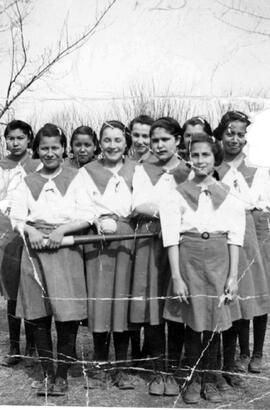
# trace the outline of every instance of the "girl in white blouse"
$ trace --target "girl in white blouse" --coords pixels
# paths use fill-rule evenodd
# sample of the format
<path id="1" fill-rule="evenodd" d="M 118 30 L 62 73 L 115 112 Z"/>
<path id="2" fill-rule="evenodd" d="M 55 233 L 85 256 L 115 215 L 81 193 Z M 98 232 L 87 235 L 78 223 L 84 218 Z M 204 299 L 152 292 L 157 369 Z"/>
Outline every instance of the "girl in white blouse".
<path id="1" fill-rule="evenodd" d="M 87 317 L 86 288 L 83 255 L 82 249 L 78 246 L 67 248 L 59 248 L 64 235 L 87 227 L 94 221 L 94 213 L 90 205 L 84 189 L 84 181 L 76 169 L 62 167 L 63 158 L 66 148 L 66 139 L 61 129 L 53 124 L 47 124 L 39 130 L 34 141 L 34 154 L 38 155 L 43 165 L 42 169 L 27 176 L 18 187 L 13 197 L 13 205 L 11 211 L 11 217 L 17 229 L 25 239 L 25 245 L 22 256 L 21 269 L 21 276 L 18 294 L 17 314 L 31 322 L 34 327 L 36 345 L 44 372 L 44 383 L 37 392 L 41 395 L 64 395 L 68 388 L 67 379 L 67 373 L 70 361 L 74 355 L 76 338 L 79 322 Z M 57 348 L 58 362 L 56 375 L 54 371 L 51 332 L 51 321 L 54 315 L 57 335 Z"/>
<path id="2" fill-rule="evenodd" d="M 238 248 L 243 245 L 243 239 L 245 226 L 244 211 L 240 203 L 231 193 L 227 186 L 213 178 L 214 165 L 219 153 L 217 145 L 212 138 L 203 134 L 193 135 L 190 144 L 190 159 L 193 165 L 194 178 L 179 185 L 173 194 L 161 203 L 160 214 L 164 247 L 168 248 L 168 253 L 171 270 L 171 292 L 168 296 L 174 296 L 178 298 L 168 298 L 165 305 L 164 316 L 186 324 L 186 343 L 189 347 L 187 360 L 191 368 L 197 363 L 205 370 L 212 370 L 216 368 L 219 345 L 219 333 L 231 327 L 232 323 L 229 306 L 223 302 L 226 294 L 226 301 L 236 296 L 237 288 Z M 202 382 L 202 392 L 198 376 L 193 377 L 184 394 L 185 403 L 194 404 L 199 401 L 201 391 L 204 398 L 216 403 L 223 401 L 215 385 L 217 380 L 214 373 L 204 371 Z M 201 331 L 204 335 L 201 342 Z M 202 349 L 206 349 L 201 357 Z"/>

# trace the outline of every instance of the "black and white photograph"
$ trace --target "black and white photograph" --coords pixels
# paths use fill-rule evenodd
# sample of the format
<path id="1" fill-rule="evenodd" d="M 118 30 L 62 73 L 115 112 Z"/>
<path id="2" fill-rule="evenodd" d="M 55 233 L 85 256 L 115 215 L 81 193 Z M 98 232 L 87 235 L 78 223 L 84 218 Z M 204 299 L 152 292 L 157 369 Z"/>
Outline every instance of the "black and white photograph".
<path id="1" fill-rule="evenodd" d="M 0 0 L 0 406 L 44 406 L 224 409 L 270 409 L 270 397 L 270 239 L 270 1 L 264 0 Z"/>

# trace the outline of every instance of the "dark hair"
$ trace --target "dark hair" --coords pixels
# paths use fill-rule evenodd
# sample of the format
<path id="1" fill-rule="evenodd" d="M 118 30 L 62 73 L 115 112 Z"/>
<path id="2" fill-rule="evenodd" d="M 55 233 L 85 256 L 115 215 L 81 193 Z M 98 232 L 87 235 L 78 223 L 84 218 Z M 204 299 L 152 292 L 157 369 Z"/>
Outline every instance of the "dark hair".
<path id="1" fill-rule="evenodd" d="M 152 136 L 153 132 L 156 128 L 162 128 L 166 130 L 169 134 L 173 135 L 176 139 L 181 137 L 182 133 L 182 129 L 180 125 L 176 120 L 171 117 L 162 117 L 153 122 L 150 131 L 150 137 Z"/>
<path id="2" fill-rule="evenodd" d="M 186 129 L 188 126 L 189 125 L 193 126 L 200 125 L 202 126 L 204 132 L 210 136 L 214 135 L 213 134 L 210 124 L 204 118 L 200 116 L 194 116 L 186 121 L 183 126 L 183 134 L 185 133 Z"/>
<path id="3" fill-rule="evenodd" d="M 131 146 L 131 142 L 132 143 L 129 129 L 121 122 L 116 120 L 112 120 L 108 121 L 105 121 L 102 125 L 101 129 L 100 130 L 100 142 L 101 142 L 104 130 L 108 128 L 116 128 L 122 131 L 124 135 L 126 140 L 127 148 L 125 151 L 125 155 L 126 154 Z"/>
<path id="4" fill-rule="evenodd" d="M 250 122 L 247 115 L 239 111 L 228 111 L 227 113 L 223 115 L 217 127 L 214 131 L 213 133 L 214 135 L 218 140 L 222 140 L 222 136 L 224 132 L 228 127 L 231 122 L 235 121 L 239 121 L 245 123 L 247 127 L 248 126 L 250 125 Z"/>
<path id="5" fill-rule="evenodd" d="M 87 135 L 92 138 L 93 143 L 96 147 L 95 152 L 94 150 L 94 155 L 98 155 L 101 151 L 100 148 L 99 143 L 96 132 L 90 127 L 88 126 L 79 126 L 73 131 L 70 142 L 70 152 L 73 152 L 72 146 L 76 137 L 78 134 L 82 134 Z"/>
<path id="6" fill-rule="evenodd" d="M 138 123 L 141 124 L 145 124 L 150 126 L 154 123 L 154 119 L 151 117 L 147 115 L 140 115 L 136 117 L 130 122 L 129 127 L 130 131 L 132 131 L 134 125 Z"/>
<path id="7" fill-rule="evenodd" d="M 33 158 L 39 158 L 38 153 L 38 148 L 40 144 L 42 137 L 59 137 L 61 145 L 64 147 L 64 151 L 63 158 L 67 158 L 67 152 L 66 154 L 67 148 L 67 139 L 62 129 L 55 125 L 56 124 L 46 123 L 37 133 L 35 138 L 33 142 Z"/>
<path id="8" fill-rule="evenodd" d="M 195 143 L 208 143 L 211 147 L 215 160 L 215 166 L 217 166 L 221 164 L 223 159 L 223 151 L 221 146 L 214 136 L 210 136 L 203 133 L 195 133 L 191 138 L 189 146 L 188 154 L 190 154 L 191 148 Z"/>
<path id="9" fill-rule="evenodd" d="M 4 137 L 7 138 L 9 133 L 9 132 L 19 129 L 27 136 L 29 141 L 28 144 L 28 148 L 32 148 L 33 141 L 34 137 L 33 131 L 30 125 L 27 123 L 23 121 L 19 120 L 14 120 L 10 122 L 9 122 L 6 127 L 4 131 Z"/>

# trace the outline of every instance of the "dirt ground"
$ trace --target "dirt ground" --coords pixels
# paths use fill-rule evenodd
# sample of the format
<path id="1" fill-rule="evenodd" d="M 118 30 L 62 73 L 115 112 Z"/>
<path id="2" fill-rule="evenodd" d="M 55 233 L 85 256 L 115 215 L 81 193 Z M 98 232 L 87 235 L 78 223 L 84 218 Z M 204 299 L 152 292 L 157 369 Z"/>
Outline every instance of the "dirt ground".
<path id="1" fill-rule="evenodd" d="M 69 376 L 69 393 L 64 397 L 48 397 L 47 402 L 44 397 L 37 397 L 35 389 L 31 388 L 31 385 L 34 380 L 38 380 L 41 376 L 41 369 L 37 362 L 30 367 L 26 367 L 26 362 L 24 361 L 11 368 L 0 366 L 0 405 L 45 405 L 80 406 L 136 407 L 164 407 L 193 408 L 184 403 L 181 397 L 161 397 L 149 396 L 147 383 L 150 377 L 148 373 L 133 372 L 132 376 L 135 386 L 135 390 L 121 391 L 117 388 L 109 385 L 105 389 L 87 390 L 84 387 L 85 381 L 83 376 L 74 378 Z M 268 328 L 264 357 L 264 371 L 259 375 L 245 374 L 248 387 L 245 391 L 238 391 L 235 400 L 231 401 L 225 401 L 219 406 L 207 403 L 203 398 L 195 408 L 262 409 L 270 409 L 270 354 L 269 350 L 270 340 L 270 333 Z M 8 351 L 8 336 L 5 301 L 0 297 L 0 354 L 2 359 Z M 92 341 L 91 337 L 86 328 L 81 327 L 79 333 L 77 350 L 80 358 L 83 352 L 84 357 L 91 361 Z M 21 351 L 24 352 L 24 334 L 22 330 L 21 345 Z"/>

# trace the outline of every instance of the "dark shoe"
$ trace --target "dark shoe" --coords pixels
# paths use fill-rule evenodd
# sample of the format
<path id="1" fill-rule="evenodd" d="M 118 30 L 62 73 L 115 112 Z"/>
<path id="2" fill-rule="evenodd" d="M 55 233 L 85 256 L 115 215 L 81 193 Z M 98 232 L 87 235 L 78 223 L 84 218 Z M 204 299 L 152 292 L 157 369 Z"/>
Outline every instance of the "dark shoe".
<path id="1" fill-rule="evenodd" d="M 54 385 L 54 378 L 50 376 L 45 378 L 44 379 L 39 386 L 37 391 L 37 395 L 40 396 L 45 396 L 52 395 L 52 393 Z M 33 383 L 32 384 L 33 386 Z"/>
<path id="2" fill-rule="evenodd" d="M 240 372 L 247 372 L 248 367 L 250 360 L 249 356 L 245 355 L 240 355 L 240 356 L 235 362 L 235 371 Z"/>
<path id="3" fill-rule="evenodd" d="M 253 355 L 248 366 L 248 371 L 252 373 L 260 373 L 262 368 L 262 357 L 254 356 Z"/>
<path id="4" fill-rule="evenodd" d="M 203 387 L 202 394 L 203 398 L 208 401 L 212 403 L 218 403 L 222 402 L 222 397 L 215 384 L 213 383 L 205 383 Z"/>
<path id="5" fill-rule="evenodd" d="M 178 396 L 179 394 L 179 386 L 174 377 L 170 375 L 166 377 L 164 385 L 164 395 L 167 396 Z"/>
<path id="6" fill-rule="evenodd" d="M 74 378 L 79 377 L 81 377 L 83 374 L 83 370 L 82 363 L 75 362 L 71 364 L 69 371 L 70 376 Z"/>
<path id="7" fill-rule="evenodd" d="M 245 381 L 244 377 L 241 376 L 236 374 L 232 374 L 224 373 L 223 375 L 227 382 L 234 388 L 239 388 L 244 389 L 247 387 L 247 383 Z M 233 373 L 233 371 L 230 372 Z"/>
<path id="8" fill-rule="evenodd" d="M 110 375 L 102 370 L 98 370 L 100 371 L 88 371 L 86 384 L 84 386 L 85 389 L 102 389 L 106 388 L 107 385 L 111 384 L 111 380 Z"/>
<path id="9" fill-rule="evenodd" d="M 57 377 L 53 386 L 52 392 L 51 395 L 56 396 L 64 396 L 68 390 L 68 384 L 67 379 L 65 379 L 61 377 Z"/>
<path id="10" fill-rule="evenodd" d="M 157 375 L 153 376 L 150 382 L 149 387 L 149 394 L 154 395 L 160 396 L 164 395 L 165 387 L 163 378 L 161 374 L 155 374 Z"/>
<path id="11" fill-rule="evenodd" d="M 134 386 L 129 376 L 123 372 L 122 371 L 118 371 L 114 379 L 113 384 L 121 390 L 129 390 L 134 389 Z"/>
<path id="12" fill-rule="evenodd" d="M 184 393 L 183 394 L 183 399 L 186 404 L 196 404 L 200 401 L 201 385 L 197 380 L 193 380 L 187 387 Z"/>
<path id="13" fill-rule="evenodd" d="M 221 374 L 217 374 L 216 379 L 216 386 L 219 391 L 224 399 L 233 400 L 235 397 L 235 400 L 237 395 L 236 393 L 232 386 L 228 384 L 226 380 Z"/>
<path id="14" fill-rule="evenodd" d="M 7 356 L 4 359 L 2 363 L 3 366 L 7 366 L 7 367 L 17 365 L 21 360 L 20 352 L 18 348 L 11 347 L 9 352 Z"/>

